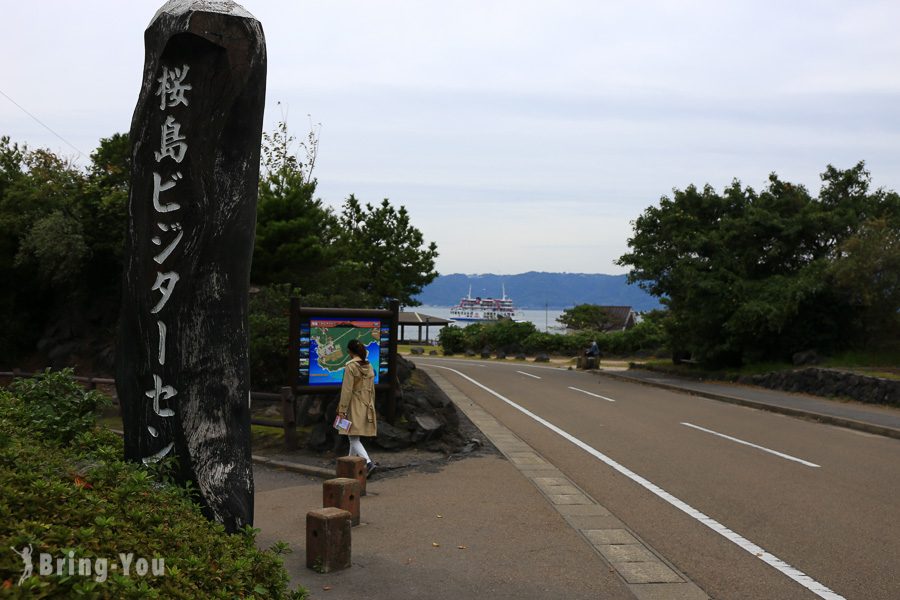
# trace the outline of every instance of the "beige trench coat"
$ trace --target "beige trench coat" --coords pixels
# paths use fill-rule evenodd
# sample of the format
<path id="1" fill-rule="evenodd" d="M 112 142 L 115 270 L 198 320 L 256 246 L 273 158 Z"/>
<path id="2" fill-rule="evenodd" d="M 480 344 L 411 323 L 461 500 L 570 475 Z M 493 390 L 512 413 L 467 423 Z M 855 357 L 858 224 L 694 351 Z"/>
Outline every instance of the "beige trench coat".
<path id="1" fill-rule="evenodd" d="M 359 358 L 355 358 L 350 361 L 345 366 L 338 412 L 345 414 L 347 419 L 351 421 L 351 427 L 347 430 L 339 430 L 339 434 L 346 435 L 374 437 L 377 433 L 377 424 L 375 406 L 374 373 L 372 366 L 368 363 L 363 364 Z"/>

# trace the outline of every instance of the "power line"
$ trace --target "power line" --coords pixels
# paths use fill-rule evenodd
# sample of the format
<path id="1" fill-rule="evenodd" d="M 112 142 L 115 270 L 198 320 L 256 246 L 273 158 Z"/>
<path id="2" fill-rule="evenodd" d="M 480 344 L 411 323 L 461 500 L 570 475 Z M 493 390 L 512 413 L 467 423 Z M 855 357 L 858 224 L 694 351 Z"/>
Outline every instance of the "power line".
<path id="1" fill-rule="evenodd" d="M 39 124 L 49 131 L 58 138 L 77 152 L 82 157 L 87 157 L 88 155 L 80 150 L 75 146 L 51 128 L 14 100 L 2 90 L 0 90 L 0 95 L 2 95 L 17 107 Z"/>

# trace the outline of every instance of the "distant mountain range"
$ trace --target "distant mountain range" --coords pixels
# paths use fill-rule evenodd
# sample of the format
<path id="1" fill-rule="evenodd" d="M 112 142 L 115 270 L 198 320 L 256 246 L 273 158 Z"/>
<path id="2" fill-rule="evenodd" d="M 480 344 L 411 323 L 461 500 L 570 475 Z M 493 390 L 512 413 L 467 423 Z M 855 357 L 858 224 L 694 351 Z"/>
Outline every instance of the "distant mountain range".
<path id="1" fill-rule="evenodd" d="M 511 275 L 481 274 L 475 275 L 459 273 L 439 276 L 416 298 L 424 305 L 449 307 L 457 304 L 468 292 L 470 284 L 473 296 L 490 297 L 501 297 L 503 285 L 508 297 L 512 298 L 518 308 L 542 309 L 546 307 L 560 309 L 586 303 L 613 306 L 630 306 L 638 312 L 659 308 L 659 302 L 636 285 L 627 285 L 625 275 L 533 272 Z"/>

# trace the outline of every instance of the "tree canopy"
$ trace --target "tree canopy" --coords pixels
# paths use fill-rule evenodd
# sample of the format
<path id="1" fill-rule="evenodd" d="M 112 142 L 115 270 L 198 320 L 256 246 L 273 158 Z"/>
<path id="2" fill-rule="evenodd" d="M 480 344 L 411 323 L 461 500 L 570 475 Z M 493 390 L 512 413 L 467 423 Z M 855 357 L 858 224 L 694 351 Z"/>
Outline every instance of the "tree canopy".
<path id="1" fill-rule="evenodd" d="M 352 193 L 337 212 L 315 197 L 317 181 L 312 176 L 318 141 L 313 130 L 301 145 L 306 155 L 303 163 L 292 150 L 294 140 L 282 121 L 273 134 L 264 137 L 263 162 L 257 221 L 257 236 L 252 278 L 257 284 L 289 284 L 299 289 L 303 301 L 308 304 L 365 307 L 385 306 L 389 298 L 397 298 L 404 306 L 416 305 L 415 296 L 436 277 L 435 260 L 438 255 L 435 243 L 426 244 L 422 232 L 412 225 L 410 215 L 404 206 L 396 208 L 385 198 L 379 205 L 363 204 Z"/>
<path id="2" fill-rule="evenodd" d="M 362 301 L 372 305 L 384 305 L 389 298 L 397 298 L 404 307 L 420 304 L 413 298 L 438 275 L 434 268 L 438 253 L 435 242 L 425 244 L 423 234 L 411 224 L 410 216 L 404 206 L 396 210 L 386 198 L 377 206 L 368 203 L 363 205 L 351 194 L 344 204 L 338 220 L 340 225 L 339 246 L 343 253 L 341 257 L 347 266 L 346 271 L 353 273 L 350 282 Z"/>
<path id="3" fill-rule="evenodd" d="M 898 309 L 896 263 L 896 236 L 886 236 L 887 244 L 874 243 L 875 237 L 900 228 L 900 198 L 895 192 L 870 191 L 870 175 L 862 162 L 845 171 L 829 166 L 821 176 L 823 184 L 818 197 L 812 196 L 805 187 L 783 181 L 773 173 L 760 193 L 736 180 L 719 194 L 709 184 L 700 189 L 693 185 L 661 198 L 658 206 L 650 206 L 633 222 L 634 234 L 628 241 L 630 251 L 618 259 L 619 265 L 632 267 L 627 278 L 659 298 L 672 314 L 668 324 L 673 350 L 690 352 L 694 358 L 709 365 L 734 365 L 749 360 L 789 358 L 792 353 L 811 348 L 826 352 L 864 341 L 866 320 L 879 320 L 883 331 L 896 330 Z"/>
<path id="4" fill-rule="evenodd" d="M 32 353 L 42 340 L 41 347 L 76 339 L 82 341 L 80 352 L 103 354 L 109 363 L 112 353 L 112 334 L 118 315 L 132 149 L 126 134 L 117 134 L 102 140 L 86 168 L 77 168 L 72 162 L 49 151 L 16 144 L 7 137 L 0 138 L 0 275 L 5 283 L 0 291 L 0 311 L 7 325 L 0 332 L 0 361 L 7 362 Z M 313 175 L 318 147 L 318 132 L 314 126 L 299 145 L 282 122 L 271 133 L 264 133 L 252 281 L 255 285 L 275 288 L 270 297 L 287 299 L 298 295 L 306 305 L 361 307 L 385 306 L 388 298 L 397 298 L 405 305 L 415 304 L 413 297 L 437 275 L 433 266 L 438 251 L 412 223 L 408 210 L 385 199 L 379 205 L 363 204 L 351 194 L 338 212 L 315 197 L 317 182 Z M 280 328 L 279 321 L 265 330 L 271 333 Z M 273 311 L 271 300 L 263 310 Z"/>
<path id="5" fill-rule="evenodd" d="M 11 142 L 8 137 L 0 137 L 0 276 L 5 281 L 0 296 L 0 310 L 7 325 L 0 333 L 0 359 L 8 360 L 35 347 L 48 326 L 71 329 L 90 321 L 95 330 L 110 326 L 110 314 L 116 315 L 125 224 L 125 202 L 127 198 L 128 156 L 127 136 L 117 135 L 102 140 L 87 170 L 78 169 L 68 160 L 43 149 L 32 150 Z"/>
<path id="6" fill-rule="evenodd" d="M 336 260 L 335 247 L 338 223 L 331 209 L 314 197 L 317 183 L 312 177 L 313 158 L 306 163 L 299 162 L 292 147 L 295 139 L 288 133 L 286 124 L 282 121 L 272 134 L 264 134 L 263 138 L 256 235 L 251 278 L 255 284 L 289 284 L 309 292 L 316 284 L 330 288 L 334 283 L 328 280 L 329 268 Z M 311 137 L 309 143 L 313 156 L 317 147 L 317 138 Z"/>
<path id="7" fill-rule="evenodd" d="M 600 305 L 590 304 L 581 304 L 564 310 L 562 314 L 557 320 L 568 328 L 576 330 L 582 330 L 603 331 L 610 321 L 610 317 L 606 309 Z"/>

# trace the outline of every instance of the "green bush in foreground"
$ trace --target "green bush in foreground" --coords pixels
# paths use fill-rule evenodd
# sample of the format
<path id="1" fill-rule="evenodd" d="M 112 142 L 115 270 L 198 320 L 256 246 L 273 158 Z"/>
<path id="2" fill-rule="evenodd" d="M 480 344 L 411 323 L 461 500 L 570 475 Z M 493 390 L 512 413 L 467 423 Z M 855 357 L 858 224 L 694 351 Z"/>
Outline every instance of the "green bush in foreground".
<path id="1" fill-rule="evenodd" d="M 302 598 L 306 593 L 287 591 L 288 578 L 277 552 L 256 549 L 255 531 L 249 528 L 236 535 L 227 535 L 222 526 L 207 521 L 190 498 L 190 492 L 165 481 L 165 466 L 151 470 L 122 460 L 122 442 L 113 433 L 96 427 L 92 412 L 103 402 L 100 395 L 82 390 L 71 378 L 71 372 L 47 373 L 34 381 L 18 381 L 7 390 L 0 390 L 0 593 L 4 597 L 176 598 Z M 17 554 L 30 546 L 32 550 L 33 575 L 20 583 L 25 562 Z M 50 574 L 42 573 L 42 553 L 51 559 Z"/>

